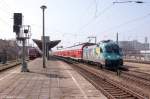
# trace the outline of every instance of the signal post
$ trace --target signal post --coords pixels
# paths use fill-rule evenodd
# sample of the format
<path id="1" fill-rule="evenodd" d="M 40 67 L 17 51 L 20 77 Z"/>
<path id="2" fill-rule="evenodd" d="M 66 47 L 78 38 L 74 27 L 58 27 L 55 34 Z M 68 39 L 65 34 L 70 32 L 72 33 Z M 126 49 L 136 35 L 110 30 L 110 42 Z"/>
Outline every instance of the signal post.
<path id="1" fill-rule="evenodd" d="M 25 55 L 25 44 L 26 40 L 30 38 L 31 33 L 31 29 L 29 25 L 22 25 L 22 13 L 14 13 L 14 19 L 13 32 L 17 33 L 16 34 L 16 39 L 21 42 L 22 42 L 22 65 L 21 72 L 29 72 L 29 70 L 27 66 Z"/>

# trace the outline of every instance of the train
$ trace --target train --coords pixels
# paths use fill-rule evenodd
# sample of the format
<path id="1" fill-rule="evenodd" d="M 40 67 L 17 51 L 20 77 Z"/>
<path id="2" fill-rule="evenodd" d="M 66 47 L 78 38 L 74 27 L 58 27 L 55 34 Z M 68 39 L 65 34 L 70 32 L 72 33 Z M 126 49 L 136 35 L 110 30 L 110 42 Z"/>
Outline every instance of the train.
<path id="1" fill-rule="evenodd" d="M 74 60 L 81 62 L 92 63 L 96 64 L 101 68 L 105 68 L 114 69 L 116 70 L 122 67 L 123 65 L 123 54 L 121 49 L 116 42 L 109 40 L 104 40 L 97 44 L 93 43 L 84 43 L 68 47 L 55 51 L 53 53 L 54 56 L 66 58 Z"/>
<path id="2" fill-rule="evenodd" d="M 29 48 L 28 51 L 28 55 L 30 60 L 33 60 L 34 59 L 42 56 L 40 52 L 37 48 L 33 47 L 31 48 Z"/>

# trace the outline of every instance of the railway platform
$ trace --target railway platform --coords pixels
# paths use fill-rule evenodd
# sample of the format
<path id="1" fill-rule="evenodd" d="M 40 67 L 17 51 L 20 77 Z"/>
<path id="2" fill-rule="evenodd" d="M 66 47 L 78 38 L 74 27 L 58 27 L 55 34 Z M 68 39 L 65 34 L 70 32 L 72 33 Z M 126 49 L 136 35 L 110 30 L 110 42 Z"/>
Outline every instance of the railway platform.
<path id="1" fill-rule="evenodd" d="M 60 61 L 53 59 L 48 60 L 46 64 L 46 68 L 42 69 L 42 60 L 43 59 L 39 58 L 28 63 L 28 67 L 30 71 L 29 73 L 24 72 L 20 72 L 20 67 L 15 67 L 11 69 L 1 72 L 0 73 L 0 99 L 108 99 L 99 91 L 90 83 L 80 75 L 72 68 L 67 64 L 61 61 Z"/>

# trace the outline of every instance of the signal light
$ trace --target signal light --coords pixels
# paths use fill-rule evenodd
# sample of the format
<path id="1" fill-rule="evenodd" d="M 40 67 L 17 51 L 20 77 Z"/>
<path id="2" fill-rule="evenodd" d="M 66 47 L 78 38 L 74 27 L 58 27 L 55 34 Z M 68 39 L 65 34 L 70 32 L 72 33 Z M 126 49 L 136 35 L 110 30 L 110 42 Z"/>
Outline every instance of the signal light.
<path id="1" fill-rule="evenodd" d="M 16 25 L 14 25 L 13 28 L 13 32 L 20 33 L 20 26 Z"/>
<path id="2" fill-rule="evenodd" d="M 26 29 L 25 28 L 24 33 L 28 33 L 28 30 Z"/>
<path id="3" fill-rule="evenodd" d="M 14 25 L 22 25 L 22 13 L 14 13 Z"/>

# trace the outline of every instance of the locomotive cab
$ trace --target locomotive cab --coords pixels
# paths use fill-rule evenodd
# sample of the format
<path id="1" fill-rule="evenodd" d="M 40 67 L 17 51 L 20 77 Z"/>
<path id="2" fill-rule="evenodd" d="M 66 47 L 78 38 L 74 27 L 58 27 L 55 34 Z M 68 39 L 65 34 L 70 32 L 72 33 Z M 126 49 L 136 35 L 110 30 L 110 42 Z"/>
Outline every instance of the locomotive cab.
<path id="1" fill-rule="evenodd" d="M 104 54 L 105 62 L 105 66 L 113 69 L 117 69 L 123 65 L 122 52 L 122 51 L 117 44 L 113 43 L 109 43 L 105 45 L 104 48 L 105 53 Z"/>

